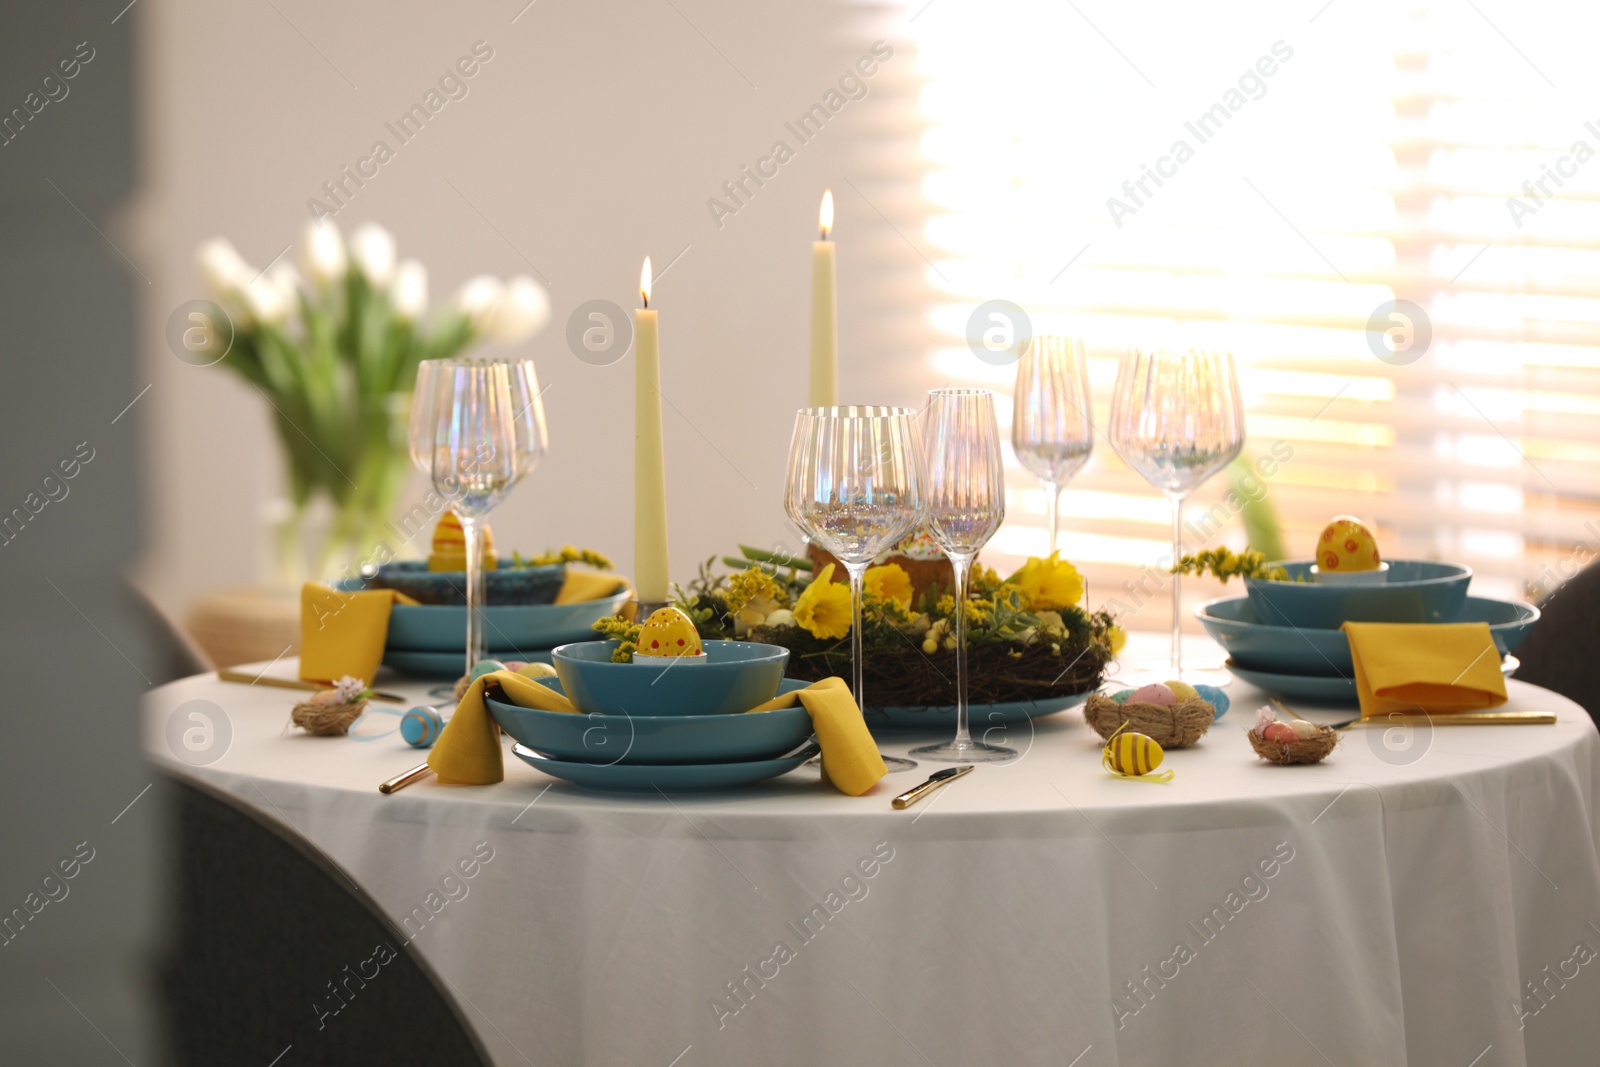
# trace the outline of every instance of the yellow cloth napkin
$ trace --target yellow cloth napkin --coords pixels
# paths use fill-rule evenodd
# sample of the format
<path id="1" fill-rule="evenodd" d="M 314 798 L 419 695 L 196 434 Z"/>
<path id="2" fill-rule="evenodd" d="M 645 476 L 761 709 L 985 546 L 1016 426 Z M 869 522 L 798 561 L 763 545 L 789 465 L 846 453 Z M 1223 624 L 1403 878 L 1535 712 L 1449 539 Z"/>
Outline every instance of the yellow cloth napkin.
<path id="1" fill-rule="evenodd" d="M 475 785 L 490 784 L 503 780 L 503 755 L 496 724 L 484 701 L 484 690 L 491 682 L 497 684 L 508 701 L 522 707 L 547 711 L 578 714 L 578 710 L 565 696 L 544 685 L 510 671 L 496 671 L 476 679 L 469 687 L 430 753 L 427 762 L 441 780 Z"/>
<path id="2" fill-rule="evenodd" d="M 554 602 L 558 604 L 571 604 L 608 598 L 632 587 L 628 579 L 614 574 L 594 571 L 578 570 L 570 567 L 566 570 L 563 585 Z"/>
<path id="3" fill-rule="evenodd" d="M 1347 622 L 1342 626 L 1351 648 L 1362 717 L 1368 719 L 1392 713 L 1421 711 L 1438 714 L 1492 708 L 1508 701 L 1500 657 L 1487 623 L 1432 624 Z"/>
<path id="4" fill-rule="evenodd" d="M 750 710 L 757 712 L 804 706 L 812 718 L 814 729 L 821 748 L 825 774 L 840 791 L 852 796 L 859 796 L 871 788 L 888 772 L 847 684 L 840 677 L 829 677 L 803 689 L 779 696 Z"/>
<path id="5" fill-rule="evenodd" d="M 397 591 L 388 589 L 342 592 L 317 583 L 305 583 L 301 593 L 300 676 L 304 680 L 331 681 L 345 675 L 359 678 L 371 685 L 383 655 L 390 612 L 395 603 L 414 605 L 417 601 Z"/>

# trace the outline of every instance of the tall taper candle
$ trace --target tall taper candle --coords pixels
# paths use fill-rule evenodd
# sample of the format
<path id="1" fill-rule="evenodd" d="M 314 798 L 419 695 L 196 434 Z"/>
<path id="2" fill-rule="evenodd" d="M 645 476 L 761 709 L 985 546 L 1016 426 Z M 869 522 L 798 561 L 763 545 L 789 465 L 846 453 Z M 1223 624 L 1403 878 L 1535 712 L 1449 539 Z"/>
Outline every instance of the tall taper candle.
<path id="1" fill-rule="evenodd" d="M 651 285 L 651 265 L 647 256 L 641 272 L 640 289 L 643 307 L 635 312 L 636 400 L 635 455 L 634 577 L 637 599 L 642 603 L 660 603 L 669 599 L 669 590 L 664 451 L 660 383 L 657 311 L 649 308 Z"/>
<path id="2" fill-rule="evenodd" d="M 811 406 L 832 406 L 838 404 L 838 375 L 835 247 L 830 238 L 834 213 L 832 190 L 826 190 L 823 196 L 819 217 L 820 239 L 813 244 L 812 300 L 809 402 Z"/>

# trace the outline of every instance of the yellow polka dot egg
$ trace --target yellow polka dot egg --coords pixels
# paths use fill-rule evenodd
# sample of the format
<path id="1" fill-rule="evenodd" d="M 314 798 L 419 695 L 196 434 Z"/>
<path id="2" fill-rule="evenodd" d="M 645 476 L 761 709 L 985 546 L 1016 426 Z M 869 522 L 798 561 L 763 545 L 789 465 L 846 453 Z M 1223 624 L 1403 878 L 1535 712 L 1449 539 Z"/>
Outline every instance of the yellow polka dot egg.
<path id="1" fill-rule="evenodd" d="M 643 624 L 636 645 L 635 657 L 672 657 L 676 658 L 703 657 L 701 639 L 692 620 L 679 608 L 668 606 L 654 611 Z"/>
<path id="2" fill-rule="evenodd" d="M 1381 581 L 1388 568 L 1381 558 L 1376 538 L 1370 529 L 1356 517 L 1346 515 L 1336 517 L 1327 524 L 1319 536 L 1316 547 L 1316 562 L 1313 572 L 1319 582 L 1370 584 L 1375 581 Z"/>

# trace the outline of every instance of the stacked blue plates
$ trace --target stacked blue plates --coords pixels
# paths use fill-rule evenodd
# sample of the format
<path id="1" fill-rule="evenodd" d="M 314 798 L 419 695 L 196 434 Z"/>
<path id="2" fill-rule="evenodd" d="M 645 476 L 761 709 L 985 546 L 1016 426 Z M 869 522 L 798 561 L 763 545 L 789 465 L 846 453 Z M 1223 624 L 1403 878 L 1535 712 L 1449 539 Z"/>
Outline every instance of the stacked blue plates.
<path id="1" fill-rule="evenodd" d="M 1228 669 L 1244 680 L 1275 694 L 1319 703 L 1352 704 L 1358 701 L 1349 642 L 1342 630 L 1334 628 L 1266 624 L 1260 620 L 1257 601 L 1249 596 L 1215 599 L 1196 608 L 1195 614 L 1210 636 L 1229 653 Z M 1517 647 L 1541 616 L 1537 608 L 1528 604 L 1468 596 L 1444 622 L 1486 622 L 1500 654 L 1505 657 Z"/>
<path id="2" fill-rule="evenodd" d="M 619 669 L 620 680 L 607 679 L 600 691 L 624 702 L 587 713 L 550 712 L 520 707 L 492 697 L 485 702 L 496 721 L 516 742 L 513 754 L 538 770 L 586 788 L 614 791 L 687 792 L 746 787 L 791 771 L 817 752 L 809 713 L 802 707 L 757 712 L 725 710 L 729 686 L 712 678 L 712 662 L 656 671 L 657 664 L 606 664 Z M 724 665 L 747 664 L 737 672 L 764 678 L 770 666 L 761 658 L 739 647 L 742 642 L 706 642 L 708 657 L 727 656 Z M 781 657 L 771 686 L 762 681 L 751 706 L 805 687 L 806 683 L 781 678 Z M 650 680 L 674 682 L 674 691 L 656 702 Z M 542 678 L 539 683 L 570 697 L 561 678 Z M 703 680 L 703 704 L 695 702 L 696 680 Z M 559 670 L 572 647 L 567 645 L 555 658 Z M 593 685 L 584 690 L 594 700 Z M 635 681 L 640 691 L 628 690 Z"/>

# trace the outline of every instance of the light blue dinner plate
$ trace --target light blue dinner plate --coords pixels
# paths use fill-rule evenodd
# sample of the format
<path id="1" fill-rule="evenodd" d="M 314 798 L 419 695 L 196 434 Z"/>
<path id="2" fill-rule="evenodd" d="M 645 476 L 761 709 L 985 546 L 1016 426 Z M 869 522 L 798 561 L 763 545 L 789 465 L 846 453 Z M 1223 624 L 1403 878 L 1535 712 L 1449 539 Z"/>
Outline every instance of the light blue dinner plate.
<path id="1" fill-rule="evenodd" d="M 404 674 L 424 678 L 440 679 L 461 677 L 465 663 L 463 649 L 447 652 L 408 651 L 386 647 L 381 663 Z M 505 660 L 521 660 L 528 662 L 551 663 L 550 651 L 546 650 L 523 652 L 513 650 L 490 651 L 486 654 L 491 658 Z"/>
<path id="2" fill-rule="evenodd" d="M 1265 625 L 1260 622 L 1255 602 L 1246 596 L 1216 599 L 1196 607 L 1195 614 L 1210 636 L 1225 649 L 1234 662 L 1247 669 L 1289 674 L 1354 677 L 1348 639 L 1341 630 Z M 1540 617 L 1540 611 L 1531 604 L 1469 596 L 1449 622 L 1485 622 L 1502 656 L 1515 650 Z"/>
<path id="3" fill-rule="evenodd" d="M 617 613 L 632 595 L 624 586 L 614 596 L 571 604 L 520 604 L 495 603 L 493 593 L 483 609 L 485 642 L 497 658 L 528 659 L 516 650 L 547 650 L 566 643 L 601 639 L 592 628 L 594 622 Z M 462 605 L 414 605 L 396 604 L 390 614 L 386 642 L 389 649 L 411 652 L 448 652 L 465 648 L 466 610 Z M 337 584 L 344 591 L 364 589 L 361 579 L 348 579 Z"/>
<path id="4" fill-rule="evenodd" d="M 969 705 L 969 718 L 972 729 L 1032 719 L 1059 712 L 1084 703 L 1091 693 L 1086 692 L 1036 701 L 1020 701 Z M 931 707 L 897 707 L 869 708 L 863 714 L 870 729 L 955 729 L 956 709 L 951 705 Z"/>
<path id="5" fill-rule="evenodd" d="M 1353 677 L 1347 678 L 1312 675 L 1288 674 L 1254 670 L 1240 666 L 1230 658 L 1224 666 L 1236 677 L 1273 695 L 1326 705 L 1351 706 L 1358 704 L 1357 689 Z"/>
<path id="6" fill-rule="evenodd" d="M 627 792 L 696 792 L 747 787 L 792 771 L 821 750 L 814 743 L 781 758 L 756 761 L 683 765 L 599 764 L 550 759 L 518 743 L 511 751 L 527 764 L 549 775 L 588 789 Z"/>
<path id="7" fill-rule="evenodd" d="M 513 739 L 535 752 L 559 760 L 597 764 L 699 764 L 767 760 L 791 751 L 813 734 L 810 714 L 802 707 L 761 712 L 708 716 L 650 716 L 577 714 L 529 709 L 491 698 L 485 702 L 497 722 Z M 804 688 L 807 683 L 785 678 L 778 687 L 781 694 Z M 557 692 L 564 692 L 559 678 L 542 678 L 537 681 Z"/>

